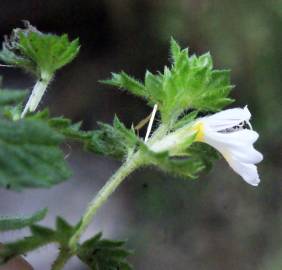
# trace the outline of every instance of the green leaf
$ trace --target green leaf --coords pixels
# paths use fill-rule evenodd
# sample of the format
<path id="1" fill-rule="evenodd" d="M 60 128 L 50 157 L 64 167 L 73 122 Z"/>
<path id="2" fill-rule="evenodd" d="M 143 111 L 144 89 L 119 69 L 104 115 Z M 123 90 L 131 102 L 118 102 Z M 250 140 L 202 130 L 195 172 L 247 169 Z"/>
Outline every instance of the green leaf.
<path id="1" fill-rule="evenodd" d="M 63 153 L 58 147 L 63 140 L 63 136 L 49 127 L 45 122 L 37 120 L 27 119 L 14 122 L 10 122 L 5 120 L 0 120 L 0 163 L 1 167 L 0 176 L 0 185 L 6 187 L 14 189 L 18 189 L 30 187 L 50 187 L 70 177 L 70 171 L 65 162 Z"/>
<path id="2" fill-rule="evenodd" d="M 69 240 L 73 234 L 75 230 L 75 227 L 71 225 L 65 220 L 61 217 L 57 217 L 56 222 L 56 237 L 55 237 L 57 242 L 61 244 L 60 245 L 66 249 L 68 249 L 68 246 Z"/>
<path id="3" fill-rule="evenodd" d="M 71 120 L 63 117 L 56 117 L 54 118 L 50 118 L 48 121 L 49 126 L 55 129 L 65 136 L 66 138 L 83 142 L 84 144 L 88 144 L 91 140 L 93 132 L 91 131 L 85 131 L 81 130 L 81 126 L 82 122 L 78 122 L 73 124 Z"/>
<path id="4" fill-rule="evenodd" d="M 181 52 L 181 49 L 177 42 L 172 38 L 171 37 L 170 46 L 170 50 L 172 58 L 175 64 L 175 60 L 177 59 Z"/>
<path id="5" fill-rule="evenodd" d="M 0 264 L 1 264 L 5 263 L 11 259 L 20 255 L 24 255 L 31 251 L 53 242 L 53 239 L 49 237 L 50 238 L 44 238 L 37 236 L 29 236 L 22 239 L 18 240 L 14 242 L 6 243 L 5 242 L 4 247 L 0 252 Z"/>
<path id="6" fill-rule="evenodd" d="M 83 144 L 85 149 L 87 149 L 89 144 L 91 144 L 93 135 L 93 131 L 85 131 L 81 129 L 82 122 L 73 123 L 71 120 L 62 116 L 58 117 L 50 117 L 49 109 L 45 109 L 45 110 L 37 112 L 37 113 L 31 115 L 27 115 L 26 119 L 36 120 L 40 120 L 45 122 L 50 127 L 55 130 L 59 133 L 64 136 L 65 140 L 77 141 Z"/>
<path id="7" fill-rule="evenodd" d="M 29 226 L 40 221 L 45 218 L 46 215 L 48 210 L 47 208 L 46 208 L 39 211 L 38 211 L 31 216 L 29 217 L 16 217 L 10 218 L 12 217 L 6 218 L 0 218 L 0 231 L 5 231 L 16 230 L 24 228 Z"/>
<path id="8" fill-rule="evenodd" d="M 53 129 L 54 129 L 61 134 L 67 139 L 73 140 L 81 142 L 85 144 L 88 144 L 91 140 L 93 132 L 91 131 L 85 131 L 81 129 L 82 122 L 73 123 L 71 120 L 62 116 L 58 117 L 50 117 L 50 114 L 48 109 L 44 109 L 46 110 L 40 111 L 32 115 L 29 115 L 25 118 L 32 119 L 41 120 L 45 122 Z"/>
<path id="9" fill-rule="evenodd" d="M 149 104 L 153 105 L 154 104 L 161 104 L 162 100 L 161 102 L 162 97 L 164 94 L 162 90 L 162 85 L 163 79 L 161 75 L 153 75 L 151 72 L 147 71 L 145 75 L 145 86 L 147 90 L 149 99 Z M 148 90 L 149 88 L 149 92 Z"/>
<path id="10" fill-rule="evenodd" d="M 92 238 L 84 242 L 79 248 L 78 253 L 78 257 L 93 270 L 111 270 L 109 269 L 116 270 L 133 270 L 132 266 L 127 262 L 127 257 L 132 254 L 132 252 L 124 248 L 125 242 L 121 241 L 117 241 L 102 239 L 102 235 L 103 234 L 99 233 Z"/>
<path id="11" fill-rule="evenodd" d="M 10 37 L 5 40 L 2 46 L 2 50 L 0 53 L 0 59 L 4 62 L 21 68 L 29 72 L 36 74 L 39 79 L 43 73 L 52 74 L 59 69 L 73 60 L 78 53 L 80 48 L 78 38 L 70 42 L 66 34 L 59 36 L 52 34 L 46 34 L 39 31 L 27 22 L 25 22 L 26 28 L 22 29 L 20 28 L 14 29 Z"/>
<path id="12" fill-rule="evenodd" d="M 98 154 L 110 156 L 119 159 L 126 157 L 128 153 L 132 150 L 139 144 L 140 140 L 136 135 L 133 129 L 128 129 L 122 124 L 116 116 L 112 126 L 108 124 L 99 123 L 100 129 L 92 133 L 92 137 L 91 142 L 87 145 L 87 149 L 94 152 Z"/>
<path id="13" fill-rule="evenodd" d="M 112 73 L 112 78 L 107 80 L 103 80 L 100 82 L 107 84 L 119 87 L 119 88 L 128 90 L 129 91 L 133 94 L 138 95 L 136 96 L 146 97 L 147 94 L 144 85 L 132 77 L 128 75 L 124 72 L 123 71 L 119 74 L 115 73 Z"/>

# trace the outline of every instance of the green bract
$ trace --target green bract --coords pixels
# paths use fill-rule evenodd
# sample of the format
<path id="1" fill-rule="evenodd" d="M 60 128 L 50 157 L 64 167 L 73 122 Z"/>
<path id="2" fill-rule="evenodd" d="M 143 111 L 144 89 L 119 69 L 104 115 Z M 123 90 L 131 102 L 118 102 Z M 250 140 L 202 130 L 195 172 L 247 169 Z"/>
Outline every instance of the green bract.
<path id="1" fill-rule="evenodd" d="M 188 49 L 181 50 L 178 44 L 172 38 L 171 43 L 171 49 L 172 63 L 171 68 L 165 67 L 163 73 L 153 74 L 148 71 L 146 72 L 144 84 L 131 77 L 124 72 L 118 74 L 113 73 L 112 79 L 104 81 L 105 83 L 117 86 L 127 90 L 136 95 L 143 97 L 148 101 L 150 105 L 158 104 L 159 109 L 161 113 L 163 123 L 174 121 L 187 109 L 195 109 L 201 111 L 216 111 L 231 103 L 232 99 L 228 98 L 229 93 L 232 88 L 230 81 L 230 75 L 228 70 L 214 70 L 211 57 L 209 53 L 203 55 L 198 57 L 195 55 L 189 56 Z"/>
<path id="2" fill-rule="evenodd" d="M 0 59 L 4 62 L 21 68 L 32 73 L 36 74 L 38 78 L 41 78 L 42 73 L 52 74 L 57 70 L 73 60 L 79 51 L 79 42 L 77 38 L 73 41 L 69 41 L 67 35 L 58 36 L 53 34 L 46 34 L 39 31 L 28 23 L 26 21 L 26 28 L 24 29 L 18 28 L 13 30 L 11 36 L 4 41 L 2 46 L 2 50 L 0 53 Z"/>
<path id="3" fill-rule="evenodd" d="M 117 241 L 102 239 L 102 233 L 99 233 L 90 239 L 84 242 L 80 247 L 78 251 L 78 257 L 89 266 L 93 270 L 108 269 L 119 270 L 117 269 L 126 270 L 131 270 L 133 269 L 129 263 L 128 264 L 127 257 L 133 253 L 124 248 L 125 241 Z"/>
<path id="4" fill-rule="evenodd" d="M 121 123 L 116 116 L 111 127 L 109 124 L 99 123 L 100 129 L 93 132 L 92 139 L 88 146 L 88 149 L 96 153 L 114 157 L 115 158 L 122 159 L 128 155 L 132 150 L 136 150 L 136 146 L 140 140 L 135 134 L 134 129 L 128 129 Z"/>

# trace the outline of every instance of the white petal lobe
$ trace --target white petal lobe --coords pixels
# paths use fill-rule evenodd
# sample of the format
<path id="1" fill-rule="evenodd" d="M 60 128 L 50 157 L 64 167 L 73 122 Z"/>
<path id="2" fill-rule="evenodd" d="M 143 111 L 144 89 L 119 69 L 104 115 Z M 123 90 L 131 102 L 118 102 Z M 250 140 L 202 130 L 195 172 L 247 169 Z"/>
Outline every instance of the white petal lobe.
<path id="1" fill-rule="evenodd" d="M 205 117 L 202 119 L 212 130 L 217 131 L 233 127 L 245 121 L 249 121 L 251 117 L 251 115 L 247 107 L 243 108 L 235 108 L 222 111 L 210 116 Z"/>
<path id="2" fill-rule="evenodd" d="M 258 185 L 260 181 L 256 166 L 252 164 L 242 163 L 240 161 L 232 159 L 231 158 L 228 162 L 231 168 L 242 177 L 245 181 L 251 185 L 256 186 Z"/>

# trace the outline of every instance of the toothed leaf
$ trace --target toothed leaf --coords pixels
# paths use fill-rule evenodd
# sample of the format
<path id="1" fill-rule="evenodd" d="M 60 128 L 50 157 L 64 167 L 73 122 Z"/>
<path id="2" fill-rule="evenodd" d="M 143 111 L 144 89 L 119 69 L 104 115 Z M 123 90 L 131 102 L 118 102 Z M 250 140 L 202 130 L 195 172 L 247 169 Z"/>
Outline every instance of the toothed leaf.
<path id="1" fill-rule="evenodd" d="M 16 189 L 20 189 L 30 187 L 49 187 L 69 178 L 70 172 L 68 167 L 65 162 L 63 153 L 58 147 L 63 140 L 63 136 L 53 130 L 43 121 L 27 119 L 14 122 L 10 122 L 5 120 L 0 120 L 0 163 L 1 167 L 0 176 L 0 186 Z"/>
<path id="2" fill-rule="evenodd" d="M 17 230 L 27 227 L 42 220 L 46 215 L 48 210 L 47 209 L 43 209 L 39 211 L 38 211 L 31 216 L 29 217 L 11 217 L 3 218 L 5 217 L 0 218 L 0 231 L 4 231 Z"/>
<path id="3" fill-rule="evenodd" d="M 127 90 L 134 94 L 138 96 L 145 97 L 146 97 L 147 93 L 145 88 L 144 85 L 132 77 L 128 75 L 124 72 L 119 73 L 121 74 L 113 73 L 112 74 L 112 78 L 107 80 L 101 81 L 103 83 L 111 85 L 116 86 L 122 89 Z"/>
<path id="4" fill-rule="evenodd" d="M 26 28 L 22 29 L 20 28 L 14 29 L 10 37 L 3 42 L 2 49 L 0 53 L 0 60 L 8 64 L 10 64 L 35 74 L 40 78 L 42 73 L 53 74 L 54 72 L 70 62 L 75 58 L 78 53 L 80 48 L 78 38 L 70 42 L 67 35 L 58 36 L 53 34 L 43 33 L 38 30 L 27 22 L 25 22 Z"/>

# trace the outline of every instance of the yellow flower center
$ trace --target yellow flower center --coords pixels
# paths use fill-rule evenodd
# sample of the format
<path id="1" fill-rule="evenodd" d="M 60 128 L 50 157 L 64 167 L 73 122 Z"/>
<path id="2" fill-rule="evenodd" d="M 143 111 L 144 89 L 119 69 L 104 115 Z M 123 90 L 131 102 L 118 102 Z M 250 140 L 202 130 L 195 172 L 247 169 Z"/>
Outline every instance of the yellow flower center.
<path id="1" fill-rule="evenodd" d="M 195 141 L 202 142 L 204 141 L 204 124 L 202 122 L 199 122 L 192 128 L 197 132 L 196 136 Z"/>

